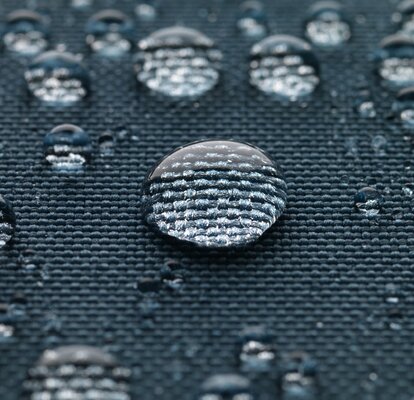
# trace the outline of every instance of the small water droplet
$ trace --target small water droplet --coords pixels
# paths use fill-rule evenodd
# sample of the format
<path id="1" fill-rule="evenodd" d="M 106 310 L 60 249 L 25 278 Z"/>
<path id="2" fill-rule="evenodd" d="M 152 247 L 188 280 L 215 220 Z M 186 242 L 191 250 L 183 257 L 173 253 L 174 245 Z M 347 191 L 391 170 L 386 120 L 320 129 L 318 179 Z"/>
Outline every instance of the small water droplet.
<path id="1" fill-rule="evenodd" d="M 201 391 L 202 393 L 198 400 L 253 400 L 254 398 L 251 392 L 251 386 L 250 381 L 242 376 L 233 374 L 223 374 L 212 376 L 203 383 Z"/>
<path id="2" fill-rule="evenodd" d="M 395 34 L 387 37 L 380 43 L 380 49 L 377 54 L 377 70 L 384 83 L 392 89 L 397 88 L 406 87 L 414 85 L 414 38 L 399 34 Z"/>
<path id="3" fill-rule="evenodd" d="M 375 155 L 378 156 L 382 157 L 386 156 L 386 150 L 388 143 L 386 138 L 382 135 L 376 135 L 372 138 L 371 142 L 371 146 L 374 151 Z"/>
<path id="4" fill-rule="evenodd" d="M 11 239 L 14 233 L 16 225 L 16 218 L 10 203 L 0 196 L 0 248 L 5 246 Z"/>
<path id="5" fill-rule="evenodd" d="M 69 105 L 82 99 L 88 94 L 89 88 L 89 74 L 79 61 L 77 57 L 71 54 L 57 51 L 49 51 L 38 56 L 30 65 L 28 69 L 25 73 L 25 78 L 30 92 L 37 98 L 48 103 L 60 105 Z"/>
<path id="6" fill-rule="evenodd" d="M 29 370 L 28 377 L 24 384 L 24 390 L 31 399 L 87 400 L 92 399 L 130 400 L 129 387 L 130 370 L 122 366 L 110 355 L 95 347 L 81 346 L 76 345 L 57 348 L 53 350 L 46 350 L 36 365 Z"/>
<path id="7" fill-rule="evenodd" d="M 27 56 L 33 56 L 45 50 L 48 44 L 48 37 L 49 31 L 46 19 L 41 15 L 35 12 L 27 10 L 18 10 L 8 15 L 6 23 L 5 32 L 3 36 L 3 41 L 6 48 L 11 51 Z"/>
<path id="8" fill-rule="evenodd" d="M 407 196 L 410 197 L 412 197 L 414 193 L 414 184 L 410 183 L 406 183 L 402 188 L 403 193 Z"/>
<path id="9" fill-rule="evenodd" d="M 126 15 L 121 12 L 114 10 L 104 10 L 99 12 L 90 18 L 87 25 L 86 30 L 87 35 L 85 40 L 92 50 L 92 51 L 101 55 L 109 57 L 119 57 L 129 52 L 132 48 L 133 32 L 133 23 Z"/>
<path id="10" fill-rule="evenodd" d="M 239 31 L 243 36 L 251 38 L 258 38 L 262 37 L 266 35 L 268 31 L 267 20 L 266 15 L 264 9 L 263 3 L 257 0 L 247 0 L 242 3 L 240 7 L 240 15 L 237 21 L 237 27 Z"/>
<path id="11" fill-rule="evenodd" d="M 144 1 L 139 1 L 135 9 L 135 12 L 138 18 L 142 21 L 152 21 L 158 16 L 159 10 L 159 2 L 156 0 L 146 0 Z"/>
<path id="12" fill-rule="evenodd" d="M 357 192 L 354 198 L 354 204 L 356 209 L 361 213 L 368 217 L 372 217 L 378 215 L 383 207 L 384 199 L 379 192 L 375 189 L 371 187 L 364 187 Z"/>
<path id="13" fill-rule="evenodd" d="M 363 100 L 357 102 L 356 109 L 359 115 L 364 118 L 375 118 L 377 113 L 376 112 L 375 103 L 371 100 Z"/>
<path id="14" fill-rule="evenodd" d="M 400 29 L 400 33 L 407 35 L 414 38 L 414 0 L 407 0 L 401 2 L 398 6 L 396 16 L 396 20 L 399 24 Z"/>
<path id="15" fill-rule="evenodd" d="M 114 149 L 116 144 L 116 140 L 113 134 L 112 133 L 107 131 L 107 132 L 102 133 L 99 138 L 98 141 L 100 152 L 103 155 L 111 155 L 114 153 Z"/>
<path id="16" fill-rule="evenodd" d="M 314 92 L 320 81 L 319 76 L 319 64 L 309 44 L 302 40 L 291 36 L 283 35 L 274 35 L 265 39 L 253 46 L 250 54 L 251 58 L 250 65 L 250 83 L 265 93 L 275 95 L 280 98 L 294 101 L 309 95 Z"/>
<path id="17" fill-rule="evenodd" d="M 93 0 L 71 0 L 71 7 L 75 9 L 81 9 L 90 8 L 93 4 Z"/>
<path id="18" fill-rule="evenodd" d="M 218 83 L 220 63 L 222 56 L 221 52 L 215 48 L 213 41 L 198 31 L 182 27 L 172 27 L 159 30 L 139 42 L 139 50 L 136 61 L 136 72 L 138 81 L 157 93 L 174 98 L 191 97 L 197 97 L 211 89 Z"/>
<path id="19" fill-rule="evenodd" d="M 351 38 L 351 28 L 348 20 L 346 16 L 342 5 L 334 1 L 321 1 L 312 6 L 305 24 L 305 31 L 306 35 L 313 44 L 322 47 L 335 47 L 343 44 Z"/>
<path id="20" fill-rule="evenodd" d="M 92 147 L 89 135 L 83 130 L 75 125 L 65 124 L 56 127 L 44 137 L 44 153 L 46 161 L 56 170 L 59 172 L 78 172 L 82 171 L 84 166 L 90 161 L 92 153 Z"/>
<path id="21" fill-rule="evenodd" d="M 256 240 L 275 223 L 282 213 L 286 204 L 286 185 L 278 166 L 259 149 L 250 145 L 234 141 L 218 140 L 209 140 L 190 144 L 176 150 L 156 164 L 145 181 L 143 189 L 144 199 L 144 216 L 147 223 L 166 235 L 204 247 L 227 247 L 244 245 Z"/>
<path id="22" fill-rule="evenodd" d="M 409 130 L 414 130 L 414 86 L 412 87 L 404 88 L 398 93 L 395 101 L 393 105 L 393 110 L 399 117 L 404 127 Z"/>
<path id="23" fill-rule="evenodd" d="M 241 334 L 241 351 L 239 356 L 242 371 L 251 372 L 269 372 L 275 367 L 276 352 L 272 342 L 271 337 L 264 327 L 260 326 L 246 328 Z"/>

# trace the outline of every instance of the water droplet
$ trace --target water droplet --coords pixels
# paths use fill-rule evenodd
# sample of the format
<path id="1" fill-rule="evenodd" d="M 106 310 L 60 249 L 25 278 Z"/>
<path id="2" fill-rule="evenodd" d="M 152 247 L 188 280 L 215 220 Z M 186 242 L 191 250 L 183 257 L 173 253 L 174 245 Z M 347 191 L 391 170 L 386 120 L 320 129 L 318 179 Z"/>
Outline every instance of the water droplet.
<path id="1" fill-rule="evenodd" d="M 98 140 L 99 147 L 100 149 L 100 153 L 103 155 L 112 155 L 114 152 L 114 150 L 116 142 L 115 138 L 111 132 L 103 132 L 105 133 L 101 134 Z"/>
<path id="2" fill-rule="evenodd" d="M 114 10 L 105 10 L 99 12 L 90 18 L 87 25 L 86 30 L 87 35 L 86 40 L 87 43 L 94 52 L 107 57 L 119 57 L 129 52 L 132 47 L 133 23 L 126 15 L 121 12 Z"/>
<path id="3" fill-rule="evenodd" d="M 375 155 L 378 156 L 382 157 L 386 156 L 386 151 L 388 144 L 387 139 L 382 135 L 376 135 L 372 138 L 371 142 L 371 146 L 374 151 Z"/>
<path id="4" fill-rule="evenodd" d="M 246 328 L 241 335 L 241 351 L 239 356 L 242 370 L 248 372 L 270 372 L 274 367 L 276 355 L 276 352 L 272 344 L 271 337 L 264 328 L 260 326 Z"/>
<path id="5" fill-rule="evenodd" d="M 8 15 L 3 40 L 5 46 L 8 50 L 27 56 L 33 56 L 45 50 L 48 44 L 48 36 L 49 32 L 47 22 L 45 18 L 39 14 L 35 12 L 27 10 L 18 10 Z"/>
<path id="6" fill-rule="evenodd" d="M 414 184 L 410 183 L 406 183 L 403 187 L 402 190 L 405 195 L 409 197 L 412 197 L 414 193 Z"/>
<path id="7" fill-rule="evenodd" d="M 268 31 L 267 20 L 263 5 L 260 1 L 254 0 L 248 0 L 243 2 L 240 7 L 241 11 L 237 23 L 237 27 L 239 31 L 243 36 L 251 38 L 257 38 L 262 37 L 266 35 Z"/>
<path id="8" fill-rule="evenodd" d="M 400 33 L 407 35 L 414 38 L 414 0 L 407 0 L 402 2 L 398 5 L 397 18 L 400 25 Z"/>
<path id="9" fill-rule="evenodd" d="M 341 45 L 348 41 L 351 37 L 351 30 L 350 25 L 345 15 L 342 5 L 334 1 L 322 1 L 313 5 L 309 11 L 309 15 L 306 21 L 305 29 L 306 35 L 313 44 L 322 47 L 333 47 Z"/>
<path id="10" fill-rule="evenodd" d="M 249 380 L 239 375 L 233 374 L 222 374 L 220 375 L 214 375 L 205 381 L 202 386 L 202 393 L 199 400 L 253 400 L 254 398 L 251 392 L 251 385 Z"/>
<path id="11" fill-rule="evenodd" d="M 283 400 L 313 400 L 317 398 L 318 385 L 317 380 L 317 365 L 315 361 L 306 354 L 301 352 L 296 352 L 284 356 L 281 367 L 282 371 L 281 381 L 282 391 L 282 396 Z"/>
<path id="12" fill-rule="evenodd" d="M 16 224 L 16 218 L 10 203 L 0 196 L 0 248 L 5 246 L 11 239 L 14 233 Z"/>
<path id="13" fill-rule="evenodd" d="M 90 161 L 92 153 L 92 147 L 89 135 L 79 127 L 69 124 L 65 124 L 56 127 L 44 137 L 44 152 L 46 161 L 56 170 L 60 172 L 77 172 L 82 171 L 84 166 Z"/>
<path id="14" fill-rule="evenodd" d="M 138 18 L 142 21 L 152 21 L 157 17 L 158 13 L 159 5 L 157 0 L 148 0 L 144 1 L 140 1 L 137 5 L 135 9 L 135 12 Z"/>
<path id="15" fill-rule="evenodd" d="M 393 110 L 399 117 L 404 127 L 409 130 L 414 130 L 414 86 L 403 89 L 399 92 L 393 105 Z"/>
<path id="16" fill-rule="evenodd" d="M 398 330 L 402 329 L 402 325 L 403 313 L 401 307 L 401 297 L 400 290 L 398 286 L 392 283 L 385 285 L 385 291 L 384 300 L 386 304 L 387 318 L 387 325 L 393 330 Z"/>
<path id="17" fill-rule="evenodd" d="M 182 27 L 172 27 L 157 31 L 138 43 L 139 50 L 136 62 L 136 72 L 138 81 L 157 93 L 174 98 L 191 97 L 197 97 L 211 89 L 218 83 L 220 63 L 222 56 L 221 52 L 215 48 L 213 41 L 198 31 Z"/>
<path id="18" fill-rule="evenodd" d="M 83 9 L 91 7 L 93 4 L 93 0 L 71 0 L 71 7 L 75 9 Z"/>
<path id="19" fill-rule="evenodd" d="M 364 118 L 375 118 L 376 114 L 376 110 L 374 102 L 371 100 L 364 100 L 362 101 L 358 101 L 356 107 L 356 109 L 359 115 Z"/>
<path id="20" fill-rule="evenodd" d="M 384 199 L 377 190 L 371 187 L 364 187 L 355 194 L 354 200 L 354 204 L 356 209 L 363 214 L 368 217 L 372 217 L 378 215 L 383 207 Z"/>
<path id="21" fill-rule="evenodd" d="M 69 105 L 82 99 L 88 94 L 89 88 L 89 74 L 79 61 L 77 57 L 69 53 L 64 53 L 56 51 L 49 51 L 38 56 L 30 65 L 28 69 L 25 73 L 25 77 L 29 90 L 36 98 L 49 103 L 63 105 Z"/>
<path id="22" fill-rule="evenodd" d="M 185 271 L 180 264 L 172 260 L 171 260 L 166 263 L 166 265 L 161 268 L 160 275 L 162 281 L 168 289 L 175 291 L 179 291 L 183 288 L 184 284 L 184 279 Z"/>
<path id="23" fill-rule="evenodd" d="M 250 145 L 233 141 L 219 140 L 212 140 L 189 144 L 174 151 L 155 165 L 144 183 L 144 213 L 147 223 L 166 235 L 204 247 L 227 247 L 244 245 L 258 239 L 281 216 L 286 204 L 286 185 L 276 164 L 264 153 L 259 149 Z"/>
<path id="24" fill-rule="evenodd" d="M 384 83 L 391 88 L 400 88 L 414 85 L 414 39 L 403 35 L 397 34 L 386 37 L 380 44 L 380 49 L 377 54 L 377 70 Z"/>
<path id="25" fill-rule="evenodd" d="M 320 80 L 318 75 L 319 69 L 319 64 L 309 44 L 302 40 L 291 36 L 283 35 L 275 35 L 267 38 L 252 47 L 251 53 L 250 72 L 250 80 L 251 84 L 267 94 L 273 94 L 283 99 L 287 99 L 293 101 L 311 94 L 319 84 Z"/>
<path id="26" fill-rule="evenodd" d="M 129 387 L 130 370 L 122 366 L 110 355 L 97 348 L 77 345 L 62 347 L 52 350 L 46 350 L 36 365 L 29 370 L 28 377 L 24 384 L 24 390 L 31 399 L 88 400 L 92 399 L 109 400 L 130 400 Z"/>

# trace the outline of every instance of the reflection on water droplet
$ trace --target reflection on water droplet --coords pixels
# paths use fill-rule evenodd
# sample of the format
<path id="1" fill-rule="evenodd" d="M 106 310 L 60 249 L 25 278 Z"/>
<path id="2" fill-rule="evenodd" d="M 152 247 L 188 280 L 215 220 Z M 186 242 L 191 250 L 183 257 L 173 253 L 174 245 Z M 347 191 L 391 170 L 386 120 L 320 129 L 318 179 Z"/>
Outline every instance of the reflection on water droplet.
<path id="1" fill-rule="evenodd" d="M 99 147 L 100 149 L 100 153 L 103 155 L 112 155 L 114 152 L 114 150 L 116 142 L 115 138 L 111 132 L 103 132 L 105 133 L 101 134 L 98 140 Z"/>
<path id="2" fill-rule="evenodd" d="M 376 111 L 374 102 L 370 100 L 365 100 L 363 101 L 357 102 L 357 104 L 356 108 L 359 115 L 364 118 L 375 118 L 376 114 Z"/>
<path id="3" fill-rule="evenodd" d="M 60 172 L 77 172 L 82 171 L 83 167 L 90 161 L 92 153 L 92 147 L 89 135 L 79 127 L 69 124 L 65 124 L 56 127 L 44 137 L 44 152 L 46 161 L 56 170 Z"/>
<path id="4" fill-rule="evenodd" d="M 203 383 L 201 391 L 202 393 L 198 400 L 253 400 L 254 398 L 251 392 L 251 385 L 249 380 L 239 375 L 230 374 L 213 375 Z"/>
<path id="5" fill-rule="evenodd" d="M 124 14 L 115 10 L 104 10 L 94 15 L 88 22 L 86 29 L 87 34 L 86 41 L 90 47 L 94 52 L 107 57 L 118 57 L 129 52 L 132 48 L 133 22 Z"/>
<path id="6" fill-rule="evenodd" d="M 306 354 L 301 352 L 296 352 L 284 356 L 281 365 L 282 373 L 281 378 L 282 396 L 283 400 L 315 400 L 317 397 L 318 388 L 317 375 L 317 365 L 315 361 Z"/>
<path id="7" fill-rule="evenodd" d="M 176 150 L 156 164 L 145 181 L 143 189 L 144 199 L 144 215 L 147 223 L 166 235 L 204 247 L 227 247 L 244 245 L 258 239 L 281 216 L 286 204 L 286 185 L 278 166 L 259 149 L 248 144 L 223 140 L 211 140 L 190 144 Z"/>
<path id="8" fill-rule="evenodd" d="M 150 21 L 154 20 L 157 16 L 158 15 L 159 3 L 157 0 L 147 0 L 143 1 L 139 1 L 135 9 L 135 12 L 138 18 L 142 21 Z"/>
<path id="9" fill-rule="evenodd" d="M 11 239 L 13 235 L 15 230 L 16 222 L 15 215 L 11 206 L 9 202 L 5 200 L 1 195 L 0 197 L 0 248 L 5 246 Z"/>
<path id="10" fill-rule="evenodd" d="M 251 372 L 269 372 L 274 368 L 275 364 L 276 352 L 272 344 L 271 337 L 264 328 L 260 326 L 246 328 L 241 335 L 241 351 L 239 356 L 242 371 Z"/>
<path id="11" fill-rule="evenodd" d="M 312 6 L 309 12 L 305 27 L 305 32 L 310 41 L 316 45 L 323 47 L 333 47 L 344 44 L 346 42 L 351 38 L 351 30 L 350 25 L 344 13 L 342 5 L 334 1 L 321 1 Z"/>
<path id="12" fill-rule="evenodd" d="M 36 98 L 49 103 L 61 105 L 69 105 L 82 99 L 88 94 L 89 88 L 89 74 L 75 56 L 69 53 L 64 53 L 56 51 L 50 51 L 40 55 L 30 64 L 28 69 L 25 73 L 25 77 L 29 90 Z"/>
<path id="13" fill-rule="evenodd" d="M 398 9 L 397 18 L 400 25 L 400 33 L 407 35 L 414 38 L 414 0 L 407 0 L 402 2 L 398 5 Z"/>
<path id="14" fill-rule="evenodd" d="M 393 109 L 400 119 L 404 127 L 409 130 L 414 130 L 414 86 L 407 88 L 403 89 L 399 92 L 393 105 Z"/>
<path id="15" fill-rule="evenodd" d="M 414 85 L 414 39 L 407 36 L 397 34 L 386 37 L 381 43 L 377 56 L 378 63 L 377 70 L 384 83 L 392 88 L 400 88 Z"/>
<path id="16" fill-rule="evenodd" d="M 54 399 L 59 400 L 89 400 L 93 399 L 106 400 L 130 400 L 129 387 L 130 370 L 119 365 L 113 357 L 97 348 L 84 346 L 68 346 L 45 351 L 36 365 L 29 370 L 28 378 L 24 384 L 24 390 L 32 400 Z"/>
<path id="17" fill-rule="evenodd" d="M 136 62 L 136 72 L 138 81 L 154 91 L 173 98 L 192 97 L 200 96 L 218 84 L 220 63 L 222 56 L 221 52 L 216 49 L 213 42 L 207 37 L 196 30 L 180 27 L 172 27 L 157 31 L 138 43 L 139 50 Z"/>
<path id="18" fill-rule="evenodd" d="M 243 36 L 251 38 L 258 38 L 262 37 L 266 35 L 268 31 L 267 20 L 263 5 L 260 1 L 256 0 L 248 0 L 243 2 L 240 7 L 241 11 L 237 23 L 237 27 L 239 31 Z"/>
<path id="19" fill-rule="evenodd" d="M 302 40 L 291 36 L 283 35 L 275 35 L 267 38 L 252 47 L 251 53 L 250 72 L 250 80 L 251 84 L 267 94 L 273 94 L 283 99 L 287 99 L 293 101 L 311 94 L 320 82 L 319 75 L 319 64 L 309 44 Z"/>
<path id="20" fill-rule="evenodd" d="M 377 190 L 371 187 L 365 187 L 357 192 L 354 198 L 354 204 L 356 209 L 363 214 L 368 217 L 372 217 L 378 215 L 383 207 L 384 199 Z"/>
<path id="21" fill-rule="evenodd" d="M 3 40 L 5 46 L 8 50 L 27 56 L 33 56 L 45 50 L 48 44 L 48 27 L 45 18 L 35 12 L 27 10 L 19 10 L 8 15 Z"/>
<path id="22" fill-rule="evenodd" d="M 402 190 L 405 195 L 409 197 L 412 197 L 414 193 L 414 184 L 410 183 L 408 183 L 403 186 Z"/>

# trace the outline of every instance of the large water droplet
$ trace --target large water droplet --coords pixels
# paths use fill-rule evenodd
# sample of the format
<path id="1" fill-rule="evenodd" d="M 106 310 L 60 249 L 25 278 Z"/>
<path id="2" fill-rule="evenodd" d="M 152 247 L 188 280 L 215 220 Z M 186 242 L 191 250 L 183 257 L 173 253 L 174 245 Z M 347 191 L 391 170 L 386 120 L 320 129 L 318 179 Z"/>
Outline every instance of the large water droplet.
<path id="1" fill-rule="evenodd" d="M 0 197 L 0 248 L 10 241 L 14 233 L 16 222 L 15 215 L 11 206 L 9 202 L 5 200 L 1 195 Z"/>
<path id="2" fill-rule="evenodd" d="M 254 38 L 258 38 L 262 37 L 266 35 L 268 30 L 266 14 L 265 13 L 263 4 L 257 0 L 248 0 L 243 2 L 240 7 L 241 11 L 237 23 L 237 27 L 241 34 L 246 37 Z"/>
<path id="3" fill-rule="evenodd" d="M 310 41 L 316 45 L 322 47 L 333 47 L 341 45 L 348 41 L 351 36 L 351 30 L 350 25 L 345 15 L 342 5 L 334 1 L 322 1 L 313 5 L 309 11 L 309 15 L 306 21 L 305 32 Z"/>
<path id="4" fill-rule="evenodd" d="M 127 53 L 132 49 L 133 22 L 123 13 L 115 10 L 104 10 L 94 15 L 88 22 L 86 29 L 87 35 L 86 40 L 92 51 L 101 55 L 109 57 L 117 57 Z"/>
<path id="5" fill-rule="evenodd" d="M 28 378 L 24 384 L 25 391 L 31 400 L 73 400 L 89 400 L 93 399 L 106 400 L 130 400 L 129 385 L 130 370 L 121 366 L 112 356 L 97 348 L 84 346 L 67 346 L 51 350 L 46 350 L 36 365 L 29 370 Z"/>
<path id="6" fill-rule="evenodd" d="M 202 386 L 202 393 L 199 400 L 253 400 L 254 398 L 251 392 L 251 385 L 249 380 L 239 375 L 231 374 L 224 374 L 220 375 L 216 375 L 211 377 L 204 382 Z"/>
<path id="7" fill-rule="evenodd" d="M 48 44 L 48 35 L 49 31 L 47 22 L 45 18 L 39 14 L 35 12 L 27 10 L 18 10 L 8 15 L 3 40 L 5 46 L 8 50 L 27 56 L 33 56 L 45 50 Z"/>
<path id="8" fill-rule="evenodd" d="M 220 62 L 222 56 L 221 52 L 216 49 L 212 40 L 196 30 L 180 27 L 172 27 L 157 31 L 139 42 L 139 51 L 137 56 L 136 71 L 138 81 L 154 91 L 173 98 L 192 97 L 200 96 L 212 88 L 218 83 Z"/>
<path id="9" fill-rule="evenodd" d="M 283 35 L 275 35 L 269 37 L 254 45 L 251 51 L 250 74 L 250 80 L 253 85 L 265 93 L 276 95 L 281 98 L 291 100 L 295 100 L 311 94 L 315 90 L 320 80 L 318 75 L 319 69 L 319 64 L 309 44 L 302 40 L 291 36 Z"/>
<path id="10" fill-rule="evenodd" d="M 398 17 L 400 24 L 400 33 L 407 35 L 414 38 L 414 0 L 407 0 L 401 2 L 398 6 Z"/>
<path id="11" fill-rule="evenodd" d="M 142 1 L 139 1 L 135 9 L 135 12 L 138 18 L 142 21 L 150 21 L 154 20 L 157 16 L 159 11 L 159 1 L 157 0 L 146 0 Z"/>
<path id="12" fill-rule="evenodd" d="M 56 127 L 44 137 L 44 152 L 46 161 L 55 169 L 60 172 L 80 172 L 86 164 L 90 161 L 92 153 L 92 147 L 89 135 L 83 130 L 75 125 L 65 124 Z"/>
<path id="13" fill-rule="evenodd" d="M 403 89 L 399 92 L 393 105 L 394 112 L 398 115 L 404 127 L 410 130 L 414 130 L 414 86 L 407 88 Z"/>
<path id="14" fill-rule="evenodd" d="M 372 217 L 378 215 L 383 207 L 384 199 L 379 192 L 375 189 L 371 187 L 364 187 L 355 194 L 354 200 L 354 204 L 356 209 L 363 214 L 368 217 Z"/>
<path id="15" fill-rule="evenodd" d="M 49 51 L 38 56 L 30 65 L 28 69 L 25 73 L 25 77 L 29 90 L 36 98 L 49 103 L 63 105 L 68 105 L 82 99 L 88 94 L 89 88 L 89 75 L 87 71 L 75 56 L 69 53 L 65 53 L 56 51 Z"/>
<path id="16" fill-rule="evenodd" d="M 389 36 L 382 41 L 377 56 L 378 65 L 377 68 L 378 73 L 386 85 L 392 88 L 400 88 L 414 85 L 414 39 L 407 36 L 397 34 Z"/>
<path id="17" fill-rule="evenodd" d="M 278 166 L 259 149 L 248 144 L 223 140 L 211 140 L 190 144 L 176 150 L 156 164 L 144 183 L 144 212 L 146 221 L 162 233 L 184 241 L 190 242 L 202 247 L 227 247 L 244 245 L 258 239 L 281 216 L 286 204 L 286 185 Z"/>

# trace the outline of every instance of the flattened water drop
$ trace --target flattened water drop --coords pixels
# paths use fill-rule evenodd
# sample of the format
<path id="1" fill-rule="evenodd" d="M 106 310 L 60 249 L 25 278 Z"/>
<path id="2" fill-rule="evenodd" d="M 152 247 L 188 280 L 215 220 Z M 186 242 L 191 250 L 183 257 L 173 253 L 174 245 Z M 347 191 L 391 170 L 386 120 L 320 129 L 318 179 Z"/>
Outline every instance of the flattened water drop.
<path id="1" fill-rule="evenodd" d="M 393 105 L 394 112 L 398 115 L 404 127 L 410 130 L 414 130 L 414 86 L 407 88 L 403 89 L 399 92 Z"/>
<path id="2" fill-rule="evenodd" d="M 133 30 L 133 23 L 126 15 L 121 12 L 114 10 L 104 10 L 94 15 L 88 22 L 86 29 L 87 34 L 86 41 L 92 50 L 94 52 L 107 57 L 119 57 L 129 52 L 132 48 Z"/>
<path id="3" fill-rule="evenodd" d="M 268 156 L 259 149 L 248 144 L 224 140 L 211 140 L 190 144 L 176 150 L 157 163 L 145 180 L 143 190 L 144 216 L 147 223 L 162 233 L 184 241 L 190 242 L 198 246 L 214 248 L 240 246 L 256 241 L 264 232 L 272 226 L 281 215 L 286 205 L 286 186 L 279 168 Z"/>
<path id="4" fill-rule="evenodd" d="M 222 55 L 220 51 L 216 49 L 212 40 L 196 30 L 182 27 L 172 27 L 156 31 L 145 39 L 141 40 L 138 45 L 139 49 L 136 62 L 136 72 L 138 81 L 153 91 L 172 98 L 195 97 L 200 96 L 214 87 L 219 82 L 219 71 Z"/>
<path id="5" fill-rule="evenodd" d="M 92 147 L 89 135 L 83 130 L 75 125 L 65 124 L 56 127 L 44 137 L 44 153 L 46 161 L 56 170 L 59 172 L 77 172 L 82 171 L 84 166 L 90 161 L 92 153 Z"/>
<path id="6" fill-rule="evenodd" d="M 11 239 L 14 233 L 16 224 L 16 219 L 11 204 L 7 201 L 0 195 L 0 248 L 5 246 Z"/>
<path id="7" fill-rule="evenodd" d="M 378 215 L 383 207 L 384 199 L 380 193 L 375 189 L 371 187 L 364 187 L 357 192 L 354 198 L 354 203 L 355 207 L 359 212 L 368 217 L 372 217 Z"/>
<path id="8" fill-rule="evenodd" d="M 121 366 L 112 356 L 95 347 L 81 346 L 65 346 L 52 350 L 46 350 L 35 366 L 29 370 L 28 377 L 24 385 L 25 392 L 31 400 L 47 399 L 52 400 L 89 400 L 93 399 L 106 400 L 130 400 L 129 387 L 130 370 Z"/>
<path id="9" fill-rule="evenodd" d="M 309 40 L 314 44 L 321 47 L 335 47 L 343 44 L 351 38 L 351 28 L 348 20 L 344 12 L 342 5 L 334 1 L 321 1 L 312 6 L 305 24 L 305 33 Z"/>
<path id="10" fill-rule="evenodd" d="M 250 381 L 242 376 L 234 374 L 223 374 L 212 376 L 203 383 L 201 391 L 202 393 L 198 400 L 253 400 L 254 398 L 251 392 L 251 386 Z"/>
<path id="11" fill-rule="evenodd" d="M 319 64 L 309 44 L 301 39 L 286 35 L 274 35 L 265 39 L 253 46 L 251 51 L 250 72 L 250 80 L 251 84 L 267 94 L 273 94 L 280 98 L 294 101 L 309 95 L 314 92 L 320 81 L 319 76 Z"/>
<path id="12" fill-rule="evenodd" d="M 377 56 L 377 70 L 379 75 L 387 86 L 393 89 L 406 87 L 414 85 L 414 38 L 399 34 L 389 36 L 382 41 Z"/>
<path id="13" fill-rule="evenodd" d="M 254 0 L 247 0 L 242 3 L 240 7 L 241 11 L 240 16 L 237 21 L 237 27 L 239 31 L 243 36 L 251 38 L 259 38 L 264 36 L 267 34 L 268 30 L 267 20 L 263 5 L 260 1 Z"/>
<path id="14" fill-rule="evenodd" d="M 58 105 L 69 105 L 81 100 L 88 94 L 89 88 L 89 74 L 83 65 L 79 62 L 78 58 L 71 54 L 57 51 L 50 51 L 40 55 L 30 64 L 28 69 L 25 73 L 25 77 L 29 90 L 33 96 L 45 102 Z"/>
<path id="15" fill-rule="evenodd" d="M 26 56 L 33 56 L 43 51 L 47 48 L 49 31 L 46 19 L 41 15 L 35 12 L 27 10 L 19 10 L 14 12 L 13 12 L 7 16 L 5 31 L 3 38 L 3 42 L 6 48 L 11 51 Z"/>

